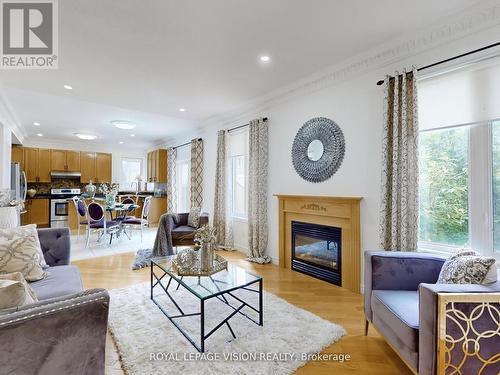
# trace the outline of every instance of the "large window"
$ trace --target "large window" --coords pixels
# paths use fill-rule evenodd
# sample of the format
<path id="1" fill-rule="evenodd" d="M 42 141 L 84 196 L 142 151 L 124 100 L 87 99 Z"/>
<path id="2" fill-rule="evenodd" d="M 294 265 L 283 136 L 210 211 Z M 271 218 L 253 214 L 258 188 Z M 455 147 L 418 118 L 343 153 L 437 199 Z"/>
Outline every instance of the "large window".
<path id="1" fill-rule="evenodd" d="M 142 166 L 143 160 L 139 158 L 121 158 L 120 190 L 135 190 L 137 187 L 133 184 L 137 181 L 137 177 L 142 176 Z"/>
<path id="2" fill-rule="evenodd" d="M 190 160 L 182 160 L 176 162 L 176 183 L 177 205 L 177 212 L 189 212 L 190 208 Z"/>
<path id="3" fill-rule="evenodd" d="M 420 136 L 419 141 L 419 248 L 424 249 L 450 251 L 465 247 L 469 247 L 486 255 L 500 258 L 500 77 L 500 60 L 490 59 L 430 77 L 421 77 L 418 87 L 419 119 Z"/>
<path id="4" fill-rule="evenodd" d="M 229 134 L 228 139 L 228 168 L 227 168 L 229 175 L 229 198 L 230 210 L 232 217 L 240 219 L 246 220 L 248 216 L 248 148 L 249 150 L 248 141 L 249 138 L 248 129 L 243 129 L 241 131 Z"/>

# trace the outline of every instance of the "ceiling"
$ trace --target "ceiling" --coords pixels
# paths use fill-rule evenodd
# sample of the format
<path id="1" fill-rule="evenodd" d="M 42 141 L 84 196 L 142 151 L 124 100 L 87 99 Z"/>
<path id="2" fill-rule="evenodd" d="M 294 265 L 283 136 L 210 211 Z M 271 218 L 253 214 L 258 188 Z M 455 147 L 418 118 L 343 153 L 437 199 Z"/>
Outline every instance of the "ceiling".
<path id="1" fill-rule="evenodd" d="M 59 70 L 36 70 L 2 71 L 0 76 L 8 99 L 22 125 L 30 137 L 41 131 L 45 137 L 73 141 L 75 132 L 87 132 L 97 135 L 102 142 L 115 142 L 128 137 L 130 132 L 117 130 L 108 124 L 112 120 L 129 120 L 137 122 L 135 145 L 157 143 L 161 140 L 194 130 L 204 119 L 230 111 L 248 101 L 405 34 L 410 34 L 477 3 L 477 0 L 306 0 L 152 0 L 148 1 L 126 0 L 59 0 Z M 259 56 L 265 54 L 271 57 L 270 63 L 259 62 Z M 64 90 L 65 83 L 73 86 L 73 90 Z M 32 122 L 41 122 L 41 127 L 33 127 Z M 179 112 L 179 108 L 186 108 L 186 112 Z"/>

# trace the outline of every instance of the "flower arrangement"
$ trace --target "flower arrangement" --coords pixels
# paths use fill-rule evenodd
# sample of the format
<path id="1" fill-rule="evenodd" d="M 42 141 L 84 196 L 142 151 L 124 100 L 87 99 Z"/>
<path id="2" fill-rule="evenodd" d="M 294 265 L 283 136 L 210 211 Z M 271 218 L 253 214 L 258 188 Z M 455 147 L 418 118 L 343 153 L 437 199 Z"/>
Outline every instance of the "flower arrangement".
<path id="1" fill-rule="evenodd" d="M 216 229 L 213 227 L 208 225 L 204 225 L 196 230 L 195 232 L 194 241 L 201 245 L 204 244 L 210 244 L 215 242 L 216 238 Z"/>
<path id="2" fill-rule="evenodd" d="M 111 195 L 115 196 L 118 194 L 119 188 L 119 184 L 115 183 L 108 184 L 106 183 L 102 183 L 101 185 L 100 183 L 99 190 L 100 192 L 106 195 Z"/>

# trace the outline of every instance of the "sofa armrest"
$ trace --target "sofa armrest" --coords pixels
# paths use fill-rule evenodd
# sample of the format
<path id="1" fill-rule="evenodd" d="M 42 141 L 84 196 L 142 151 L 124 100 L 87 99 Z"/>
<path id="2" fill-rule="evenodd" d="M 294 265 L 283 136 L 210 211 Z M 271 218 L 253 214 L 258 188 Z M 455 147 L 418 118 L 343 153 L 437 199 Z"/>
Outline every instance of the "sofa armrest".
<path id="1" fill-rule="evenodd" d="M 109 296 L 106 290 L 100 289 L 94 289 L 68 296 L 51 299 L 8 311 L 0 313 L 0 361 L 2 365 L 2 373 L 11 374 L 74 374 L 78 375 L 91 374 L 104 374 L 105 360 L 105 349 L 109 303 Z"/>
<path id="2" fill-rule="evenodd" d="M 430 284 L 424 283 L 419 286 L 419 374 L 424 375 L 435 375 L 437 366 L 437 337 L 438 315 L 438 293 L 491 293 L 500 292 L 500 280 L 495 283 L 486 285 L 468 284 Z"/>
<path id="3" fill-rule="evenodd" d="M 365 252 L 364 275 L 364 305 L 366 318 L 371 321 L 372 319 L 371 304 L 371 294 L 372 290 L 411 290 L 416 291 L 420 283 L 436 283 L 441 269 L 446 257 L 444 256 L 426 253 L 413 252 L 371 251 Z"/>
<path id="4" fill-rule="evenodd" d="M 70 261 L 71 246 L 70 237 L 70 232 L 69 228 L 49 228 L 45 229 L 37 229 L 42 250 L 46 261 L 49 266 L 69 265 Z"/>

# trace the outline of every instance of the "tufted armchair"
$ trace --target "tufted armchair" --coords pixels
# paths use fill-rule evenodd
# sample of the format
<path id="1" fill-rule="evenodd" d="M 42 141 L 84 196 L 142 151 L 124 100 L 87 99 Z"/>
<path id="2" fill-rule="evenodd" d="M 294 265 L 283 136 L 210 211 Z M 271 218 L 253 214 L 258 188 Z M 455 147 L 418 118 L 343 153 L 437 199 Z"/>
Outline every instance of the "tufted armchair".
<path id="1" fill-rule="evenodd" d="M 0 373 L 22 375 L 49 374 L 104 375 L 105 363 L 105 349 L 109 302 L 108 292 L 102 289 L 83 290 L 78 268 L 70 264 L 70 237 L 68 228 L 38 229 L 41 247 L 48 266 L 48 274 L 44 279 L 30 283 L 39 301 L 25 306 L 0 310 Z"/>
<path id="2" fill-rule="evenodd" d="M 436 284 L 446 257 L 427 253 L 409 252 L 369 251 L 365 253 L 364 306 L 366 320 L 365 333 L 367 334 L 370 322 L 413 371 L 421 375 L 432 375 L 449 372 L 444 370 L 444 362 L 449 361 L 450 368 L 456 366 L 463 370 L 456 373 L 469 374 L 478 373 L 480 364 L 467 354 L 461 353 L 457 350 L 441 358 L 443 366 L 438 366 L 438 348 L 441 344 L 441 353 L 445 352 L 445 340 L 439 340 L 439 332 L 447 337 L 456 336 L 457 327 L 454 323 L 446 325 L 451 304 L 447 307 L 441 302 L 452 296 L 458 298 L 457 301 L 467 301 L 453 304 L 458 316 L 466 316 L 478 305 L 489 305 L 492 311 L 499 309 L 497 298 L 500 288 L 500 279 L 493 284 L 481 285 L 449 284 Z M 493 340 L 484 343 L 478 353 L 485 357 L 491 356 L 488 351 L 500 352 L 500 332 L 494 337 L 489 337 Z M 480 317 L 475 313 L 475 317 L 484 330 L 498 331 L 499 327 L 495 322 L 496 316 L 491 319 L 487 316 Z M 500 357 L 496 362 L 480 373 L 487 374 L 500 374 Z M 470 329 L 467 341 L 476 340 L 474 329 Z M 456 321 L 457 317 L 450 317 L 448 323 Z M 456 344 L 457 349 L 463 345 Z"/>

